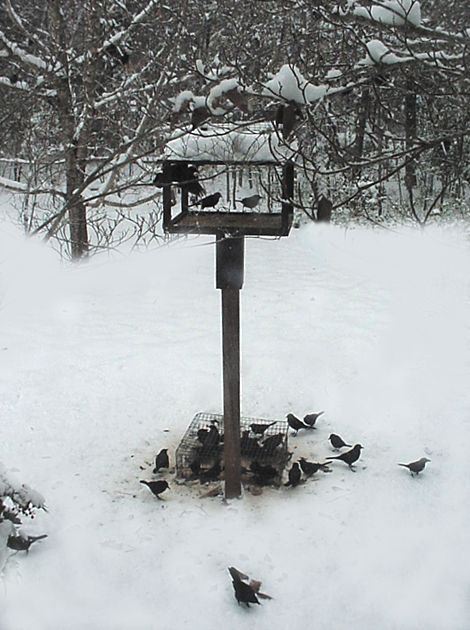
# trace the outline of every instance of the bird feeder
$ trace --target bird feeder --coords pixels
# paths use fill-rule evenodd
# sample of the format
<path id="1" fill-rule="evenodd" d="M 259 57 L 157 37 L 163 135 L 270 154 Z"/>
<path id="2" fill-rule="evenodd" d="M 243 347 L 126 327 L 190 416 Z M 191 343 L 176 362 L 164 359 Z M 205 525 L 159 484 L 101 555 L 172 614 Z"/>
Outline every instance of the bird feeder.
<path id="1" fill-rule="evenodd" d="M 166 157 L 154 181 L 163 191 L 163 226 L 166 233 L 207 234 L 216 236 L 216 287 L 221 290 L 222 304 L 222 319 L 224 462 L 225 496 L 230 499 L 241 495 L 240 365 L 240 311 L 239 294 L 244 278 L 244 236 L 288 236 L 293 219 L 294 168 L 291 160 L 287 158 L 276 144 L 282 142 L 276 135 L 236 129 L 212 129 L 202 128 L 167 144 Z"/>

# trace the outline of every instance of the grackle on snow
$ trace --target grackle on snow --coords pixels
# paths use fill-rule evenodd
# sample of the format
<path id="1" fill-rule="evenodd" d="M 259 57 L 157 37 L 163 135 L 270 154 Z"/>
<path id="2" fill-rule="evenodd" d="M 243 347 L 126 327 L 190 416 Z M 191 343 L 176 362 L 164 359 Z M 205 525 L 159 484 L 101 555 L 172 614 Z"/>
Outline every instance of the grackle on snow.
<path id="1" fill-rule="evenodd" d="M 162 480 L 152 481 L 149 482 L 144 480 L 140 480 L 140 483 L 146 485 L 150 490 L 157 498 L 161 500 L 159 495 L 170 487 L 166 480 Z"/>
<path id="2" fill-rule="evenodd" d="M 353 470 L 353 464 L 359 459 L 361 452 L 363 448 L 360 444 L 356 444 L 352 449 L 338 456 L 332 457 L 326 457 L 326 459 L 331 460 L 340 460 L 347 464 Z"/>
<path id="3" fill-rule="evenodd" d="M 309 426 L 305 424 L 298 418 L 294 415 L 294 414 L 291 413 L 287 414 L 287 419 L 289 426 L 295 431 L 295 435 L 301 429 L 305 429 L 309 428 Z"/>
<path id="4" fill-rule="evenodd" d="M 168 449 L 163 449 L 156 455 L 155 467 L 153 470 L 154 474 L 158 472 L 159 472 L 160 468 L 169 468 L 169 458 L 167 452 Z"/>
<path id="5" fill-rule="evenodd" d="M 288 478 L 289 478 L 288 482 L 283 485 L 288 486 L 294 487 L 297 486 L 301 478 L 301 472 L 299 466 L 299 465 L 296 461 L 292 466 L 288 473 Z"/>
<path id="6" fill-rule="evenodd" d="M 7 547 L 13 550 L 18 551 L 29 551 L 30 546 L 34 543 L 47 537 L 48 535 L 44 534 L 39 536 L 30 536 L 24 537 L 20 535 L 9 535 L 7 542 Z"/>
<path id="7" fill-rule="evenodd" d="M 408 464 L 397 464 L 400 466 L 408 468 L 411 474 L 413 474 L 413 473 L 417 475 L 422 471 L 424 470 L 426 463 L 431 461 L 431 460 L 425 457 L 423 457 L 416 461 L 412 462 Z"/>
<path id="8" fill-rule="evenodd" d="M 248 608 L 250 603 L 255 604 L 260 604 L 256 594 L 252 586 L 244 581 L 245 576 L 233 567 L 229 567 L 228 569 L 231 574 L 235 597 L 238 604 L 245 603 Z"/>
<path id="9" fill-rule="evenodd" d="M 329 468 L 327 463 L 320 463 L 310 462 L 301 456 L 300 461 L 300 467 L 305 475 L 309 477 L 315 473 L 319 470 L 323 470 L 323 472 L 330 472 L 330 468 Z"/>
<path id="10" fill-rule="evenodd" d="M 317 421 L 318 417 L 325 413 L 322 410 L 321 412 L 308 414 L 304 416 L 303 422 L 310 427 L 313 428 Z"/>
<path id="11" fill-rule="evenodd" d="M 342 448 L 343 447 L 352 447 L 352 445 L 346 444 L 340 436 L 336 434 L 330 434 L 329 439 L 333 448 L 338 449 Z"/>

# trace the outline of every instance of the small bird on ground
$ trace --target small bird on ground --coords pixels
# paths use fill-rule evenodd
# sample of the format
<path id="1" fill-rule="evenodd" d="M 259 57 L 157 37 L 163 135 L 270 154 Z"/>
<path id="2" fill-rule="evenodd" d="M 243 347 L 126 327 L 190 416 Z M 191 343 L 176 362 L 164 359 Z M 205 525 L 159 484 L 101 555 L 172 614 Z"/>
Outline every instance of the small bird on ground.
<path id="1" fill-rule="evenodd" d="M 289 479 L 287 483 L 285 483 L 285 486 L 289 486 L 293 487 L 297 486 L 300 481 L 301 477 L 301 471 L 297 462 L 295 462 L 292 466 L 288 473 L 288 479 Z"/>
<path id="2" fill-rule="evenodd" d="M 270 455 L 274 454 L 275 450 L 281 445 L 284 440 L 284 433 L 279 433 L 272 436 L 270 436 L 263 441 L 261 451 L 263 455 Z"/>
<path id="3" fill-rule="evenodd" d="M 149 481 L 141 480 L 140 479 L 140 483 L 146 485 L 150 490 L 158 499 L 162 500 L 159 495 L 170 487 L 166 480 Z"/>
<path id="4" fill-rule="evenodd" d="M 188 207 L 196 206 L 196 205 L 201 207 L 201 209 L 215 207 L 218 203 L 222 197 L 221 192 L 218 192 L 208 195 L 197 201 Z"/>
<path id="5" fill-rule="evenodd" d="M 352 447 L 352 445 L 346 444 L 340 436 L 336 434 L 330 434 L 329 439 L 334 449 L 339 449 L 345 447 Z"/>
<path id="6" fill-rule="evenodd" d="M 274 421 L 268 424 L 256 423 L 254 423 L 250 424 L 250 428 L 252 432 L 258 435 L 263 435 L 266 430 L 270 427 L 274 425 L 278 421 Z"/>
<path id="7" fill-rule="evenodd" d="M 248 608 L 250 603 L 259 605 L 260 603 L 252 586 L 244 581 L 248 577 L 243 574 L 233 567 L 229 567 L 228 569 L 231 575 L 236 600 L 238 604 L 245 603 Z"/>
<path id="8" fill-rule="evenodd" d="M 362 445 L 356 444 L 352 449 L 338 456 L 332 457 L 326 457 L 326 459 L 331 460 L 340 460 L 346 463 L 353 471 L 353 465 L 359 458 L 361 454 L 361 449 L 363 449 Z"/>
<path id="9" fill-rule="evenodd" d="M 317 413 L 313 413 L 305 415 L 303 420 L 305 424 L 312 428 L 313 428 L 316 423 L 317 419 L 323 414 L 324 414 L 324 411 L 322 411 Z"/>
<path id="10" fill-rule="evenodd" d="M 287 420 L 290 427 L 295 431 L 295 435 L 297 435 L 297 432 L 301 429 L 308 429 L 309 427 L 293 414 L 289 413 L 288 415 L 287 413 Z"/>
<path id="11" fill-rule="evenodd" d="M 417 475 L 422 471 L 424 470 L 426 463 L 431 461 L 431 460 L 425 457 L 423 457 L 416 461 L 412 462 L 408 464 L 402 464 L 400 463 L 397 465 L 408 468 L 411 474 L 413 475 L 413 473 Z"/>
<path id="12" fill-rule="evenodd" d="M 252 209 L 257 206 L 262 198 L 259 194 L 253 194 L 255 195 L 248 196 L 241 199 L 236 199 L 236 202 L 242 203 L 243 207 L 247 208 Z"/>
<path id="13" fill-rule="evenodd" d="M 169 468 L 169 458 L 167 453 L 168 449 L 163 449 L 156 455 L 155 467 L 153 470 L 154 474 L 158 472 L 159 472 L 160 468 Z"/>
<path id="14" fill-rule="evenodd" d="M 30 536 L 24 537 L 20 535 L 10 535 L 7 540 L 7 547 L 13 550 L 18 551 L 29 551 L 30 546 L 34 543 L 48 537 L 44 534 L 39 536 Z"/>
<path id="15" fill-rule="evenodd" d="M 269 465 L 264 465 L 260 464 L 257 460 L 253 460 L 250 465 L 250 472 L 253 473 L 253 480 L 256 484 L 261 485 L 267 485 L 277 476 L 278 472 L 273 466 Z"/>
<path id="16" fill-rule="evenodd" d="M 220 475 L 222 471 L 222 468 L 219 460 L 212 467 L 199 473 L 199 477 L 201 484 L 210 481 L 214 481 L 218 480 Z"/>
<path id="17" fill-rule="evenodd" d="M 331 472 L 331 469 L 329 468 L 327 463 L 322 463 L 308 462 L 305 458 L 301 457 L 299 463 L 300 463 L 300 467 L 305 475 L 309 477 L 321 469 L 325 472 Z"/>

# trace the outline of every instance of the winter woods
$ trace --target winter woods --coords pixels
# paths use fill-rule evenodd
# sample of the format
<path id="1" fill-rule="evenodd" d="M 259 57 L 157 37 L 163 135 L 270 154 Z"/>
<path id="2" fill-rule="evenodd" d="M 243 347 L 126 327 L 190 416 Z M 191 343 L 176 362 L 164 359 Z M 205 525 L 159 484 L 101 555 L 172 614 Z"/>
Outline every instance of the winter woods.
<path id="1" fill-rule="evenodd" d="M 316 220 L 321 198 L 331 201 L 333 219 L 357 217 L 381 222 L 393 218 L 409 218 L 423 225 L 432 218 L 456 218 L 467 212 L 469 176 L 468 46 L 470 39 L 463 2 L 443 3 L 408 0 L 329 2 L 221 2 L 179 1 L 166 5 L 154 0 L 98 0 L 37 3 L 28 1 L 1 0 L 0 61 L 0 186 L 18 195 L 24 229 L 58 239 L 67 255 L 77 259 L 95 249 L 118 244 L 121 240 L 159 234 L 160 192 L 151 186 L 154 165 L 169 138 L 205 124 L 267 122 L 294 150 L 299 168 L 294 199 L 300 213 Z M 146 203 L 146 215 L 139 214 L 138 207 Z"/>

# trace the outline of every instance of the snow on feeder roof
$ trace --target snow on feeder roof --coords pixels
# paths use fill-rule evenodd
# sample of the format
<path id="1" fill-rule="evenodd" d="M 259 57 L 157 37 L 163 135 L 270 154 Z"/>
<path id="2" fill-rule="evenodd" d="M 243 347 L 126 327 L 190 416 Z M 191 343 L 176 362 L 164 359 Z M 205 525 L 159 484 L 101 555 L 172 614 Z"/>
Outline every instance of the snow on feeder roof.
<path id="1" fill-rule="evenodd" d="M 174 160 L 188 160 L 201 162 L 248 162 L 281 163 L 293 157 L 295 147 L 288 147 L 283 143 L 282 138 L 269 123 L 252 125 L 208 124 L 193 130 L 169 141 L 165 148 L 164 154 L 167 159 Z"/>

